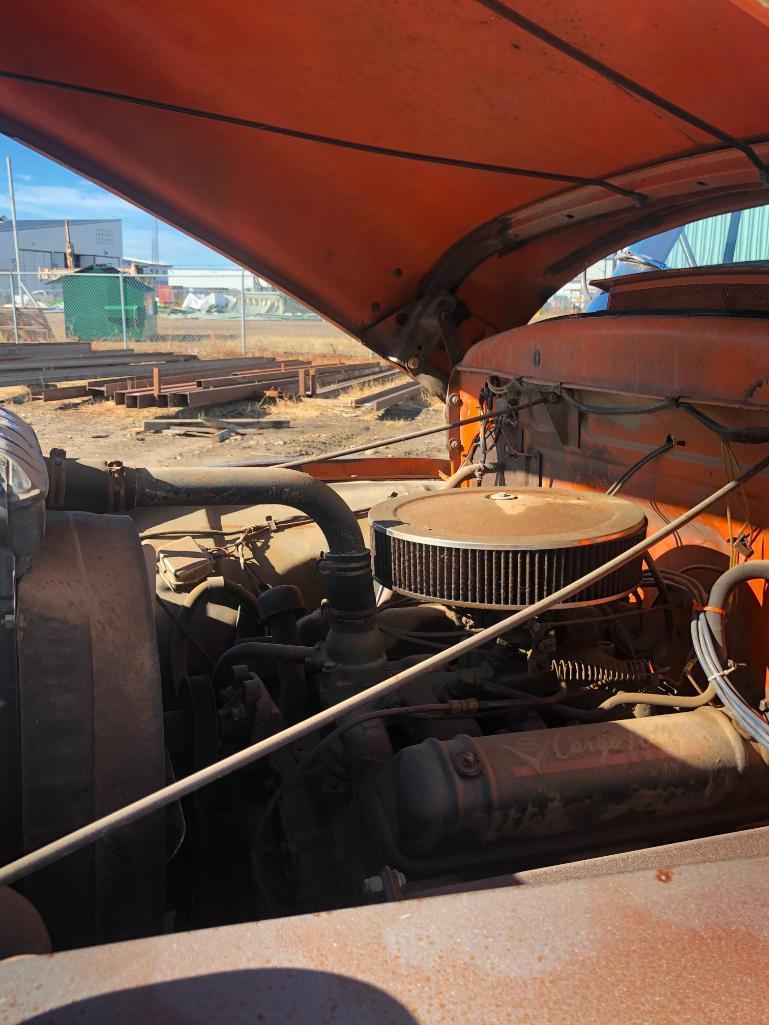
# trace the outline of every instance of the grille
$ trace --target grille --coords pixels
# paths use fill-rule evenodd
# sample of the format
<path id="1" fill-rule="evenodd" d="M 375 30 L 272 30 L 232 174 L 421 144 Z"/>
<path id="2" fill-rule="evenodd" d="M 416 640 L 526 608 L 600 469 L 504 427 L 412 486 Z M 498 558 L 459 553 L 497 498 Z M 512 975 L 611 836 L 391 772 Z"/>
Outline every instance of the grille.
<path id="1" fill-rule="evenodd" d="M 578 492 L 532 489 L 510 492 L 503 489 L 465 489 L 412 498 L 391 499 L 371 512 L 375 576 L 380 583 L 402 594 L 459 606 L 513 609 L 534 603 L 624 552 L 646 536 L 646 520 L 635 505 L 625 500 Z M 568 600 L 568 605 L 600 603 L 625 594 L 639 584 L 642 566 L 639 557 Z M 501 502 L 521 502 L 512 516 L 500 511 Z M 426 537 L 431 532 L 442 536 Z"/>
<path id="2" fill-rule="evenodd" d="M 708 283 L 689 283 L 685 284 L 643 288 L 635 287 L 631 290 L 611 289 L 608 306 L 609 312 L 644 311 L 714 311 L 769 314 L 769 286 L 738 282 Z"/>

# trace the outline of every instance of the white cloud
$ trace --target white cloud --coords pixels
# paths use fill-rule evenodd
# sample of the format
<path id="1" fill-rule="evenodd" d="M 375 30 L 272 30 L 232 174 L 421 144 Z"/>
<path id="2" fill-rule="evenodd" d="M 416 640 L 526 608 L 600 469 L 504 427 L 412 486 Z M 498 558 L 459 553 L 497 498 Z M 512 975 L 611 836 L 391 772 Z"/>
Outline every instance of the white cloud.
<path id="1" fill-rule="evenodd" d="M 15 191 L 18 218 L 63 219 L 93 218 L 104 217 L 121 219 L 123 223 L 123 253 L 131 257 L 149 259 L 151 254 L 152 218 L 129 203 L 95 186 L 31 185 L 22 182 L 23 176 L 16 173 L 17 185 Z M 216 267 L 227 266 L 231 263 L 201 244 L 165 225 L 161 225 L 159 231 L 160 258 L 165 262 L 185 266 Z M 9 210 L 7 194 L 0 193 L 0 212 Z"/>
<path id="2" fill-rule="evenodd" d="M 19 217 L 44 217 L 60 219 L 66 217 L 123 216 L 137 213 L 136 209 L 129 204 L 115 196 L 96 188 L 53 185 L 29 185 L 23 184 L 15 189 L 17 213 Z M 0 200 L 5 207 L 8 203 L 8 195 L 3 195 Z"/>

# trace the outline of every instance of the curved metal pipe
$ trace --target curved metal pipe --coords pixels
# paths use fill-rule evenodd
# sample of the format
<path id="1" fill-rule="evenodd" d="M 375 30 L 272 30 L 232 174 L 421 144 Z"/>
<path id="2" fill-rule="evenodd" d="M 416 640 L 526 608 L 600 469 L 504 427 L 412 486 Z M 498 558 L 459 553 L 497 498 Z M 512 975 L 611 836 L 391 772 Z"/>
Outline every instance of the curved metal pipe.
<path id="1" fill-rule="evenodd" d="M 258 599 L 242 585 L 221 576 L 206 578 L 185 596 L 179 607 L 171 648 L 171 676 L 174 687 L 178 687 L 181 679 L 188 675 L 188 654 L 187 631 L 200 601 L 218 594 L 235 599 L 239 605 L 248 607 L 259 620 Z"/>
<path id="2" fill-rule="evenodd" d="M 711 589 L 705 614 L 707 622 L 721 655 L 725 655 L 725 621 L 728 601 L 732 592 L 739 584 L 756 579 L 769 580 L 769 561 L 764 560 L 743 562 L 726 571 L 716 580 Z M 717 609 L 724 611 L 710 611 Z"/>
<path id="3" fill-rule="evenodd" d="M 279 467 L 215 467 L 131 468 L 115 462 L 104 468 L 67 459 L 56 489 L 57 508 L 98 512 L 126 512 L 138 507 L 284 505 L 300 510 L 317 524 L 328 543 L 328 552 L 320 561 L 320 571 L 325 578 L 332 623 L 327 640 L 328 657 L 344 666 L 374 665 L 384 660 L 384 643 L 376 625 L 376 608 L 370 555 L 354 512 L 335 491 L 319 480 L 297 470 Z"/>
<path id="4" fill-rule="evenodd" d="M 323 482 L 301 471 L 281 468 L 229 467 L 147 468 L 136 469 L 136 506 L 143 507 L 193 505 L 247 505 L 266 504 L 287 505 L 304 513 L 317 523 L 324 535 L 332 554 L 357 554 L 367 549 L 356 517 L 341 497 Z"/>
<path id="5" fill-rule="evenodd" d="M 267 504 L 284 505 L 297 509 L 315 521 L 322 531 L 332 554 L 359 554 L 366 551 L 363 536 L 354 513 L 338 494 L 321 481 L 297 470 L 273 467 L 128 467 L 114 461 L 105 468 L 67 458 L 63 470 L 63 487 L 55 508 L 103 513 L 123 513 L 136 508 L 174 506 L 237 506 Z"/>
<path id="6" fill-rule="evenodd" d="M 488 473 L 494 472 L 494 468 L 482 463 L 470 463 L 459 467 L 451 476 L 446 479 L 443 485 L 443 489 L 453 489 L 458 487 L 465 481 L 476 475 L 482 476 Z"/>
<path id="7" fill-rule="evenodd" d="M 244 640 L 223 653 L 212 670 L 212 680 L 215 692 L 221 687 L 224 674 L 234 666 L 250 660 L 263 660 L 269 662 L 303 665 L 316 654 L 315 648 L 306 646 L 278 643 L 268 640 Z"/>

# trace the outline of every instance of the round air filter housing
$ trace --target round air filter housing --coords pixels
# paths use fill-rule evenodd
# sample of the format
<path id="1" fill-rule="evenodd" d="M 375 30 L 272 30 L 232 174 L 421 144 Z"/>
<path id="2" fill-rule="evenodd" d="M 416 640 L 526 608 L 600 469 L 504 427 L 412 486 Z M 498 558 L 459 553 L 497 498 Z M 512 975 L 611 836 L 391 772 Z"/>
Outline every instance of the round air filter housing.
<path id="1" fill-rule="evenodd" d="M 626 551 L 646 536 L 647 519 L 635 504 L 624 499 L 575 490 L 530 488 L 471 488 L 402 496 L 383 502 L 370 511 L 375 578 L 383 585 L 401 594 L 463 607 L 514 609 L 530 605 Z M 640 583 L 642 559 L 636 558 L 563 604 L 569 607 L 605 602 L 625 595 Z"/>

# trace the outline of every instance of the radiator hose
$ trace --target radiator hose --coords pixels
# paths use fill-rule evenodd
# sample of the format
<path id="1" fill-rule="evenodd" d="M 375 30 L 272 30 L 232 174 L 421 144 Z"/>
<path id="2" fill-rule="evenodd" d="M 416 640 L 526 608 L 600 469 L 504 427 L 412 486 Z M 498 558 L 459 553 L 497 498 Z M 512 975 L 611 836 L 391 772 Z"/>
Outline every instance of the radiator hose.
<path id="1" fill-rule="evenodd" d="M 338 494 L 321 481 L 297 470 L 274 467 L 128 467 L 117 461 L 102 467 L 68 458 L 48 461 L 56 486 L 51 488 L 50 508 L 107 513 L 125 513 L 137 508 L 159 507 L 281 505 L 297 509 L 313 520 L 324 534 L 329 550 L 321 556 L 319 568 L 325 579 L 331 623 L 326 642 L 326 658 L 343 666 L 377 666 L 384 663 L 384 642 L 376 624 L 376 611 L 370 555 L 354 513 Z"/>

